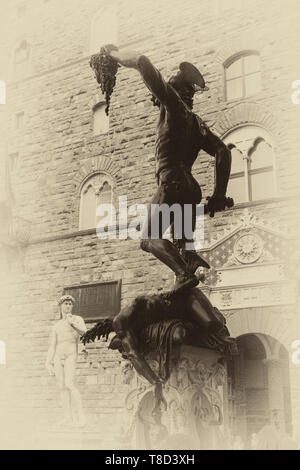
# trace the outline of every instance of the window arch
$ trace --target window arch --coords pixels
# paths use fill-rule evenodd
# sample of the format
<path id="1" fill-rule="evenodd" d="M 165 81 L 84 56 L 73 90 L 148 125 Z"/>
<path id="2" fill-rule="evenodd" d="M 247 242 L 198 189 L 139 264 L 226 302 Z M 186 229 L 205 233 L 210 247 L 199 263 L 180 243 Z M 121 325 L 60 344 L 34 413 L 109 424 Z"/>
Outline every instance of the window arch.
<path id="1" fill-rule="evenodd" d="M 274 155 L 272 141 L 270 135 L 261 127 L 248 125 L 234 130 L 223 139 L 231 150 L 232 156 L 232 163 L 230 179 L 228 185 L 228 195 L 234 199 L 236 203 L 243 203 L 270 198 L 276 196 L 276 184 L 274 164 Z"/>
<path id="2" fill-rule="evenodd" d="M 102 45 L 110 43 L 114 44 L 118 44 L 118 19 L 117 12 L 115 6 L 112 6 L 104 8 L 97 12 L 92 21 L 91 29 L 90 50 L 90 54 L 98 53 Z"/>
<path id="3" fill-rule="evenodd" d="M 103 102 L 99 102 L 93 109 L 93 131 L 94 135 L 99 135 L 105 133 L 109 131 L 109 116 L 106 115 L 105 110 L 106 104 Z"/>
<path id="4" fill-rule="evenodd" d="M 234 56 L 227 60 L 224 65 L 225 83 L 225 94 L 226 100 L 231 100 L 243 98 L 254 95 L 260 91 L 262 87 L 261 78 L 260 55 L 256 52 L 245 52 Z"/>
<path id="5" fill-rule="evenodd" d="M 13 71 L 15 80 L 16 79 L 20 79 L 28 77 L 30 73 L 30 47 L 29 43 L 25 40 L 23 40 L 18 46 L 15 50 L 13 59 L 14 63 Z"/>
<path id="6" fill-rule="evenodd" d="M 98 173 L 93 175 L 85 181 L 81 189 L 80 198 L 79 230 L 95 229 L 101 217 L 97 217 L 96 213 L 97 207 L 101 204 L 113 204 L 113 183 L 111 177 L 103 173 Z"/>

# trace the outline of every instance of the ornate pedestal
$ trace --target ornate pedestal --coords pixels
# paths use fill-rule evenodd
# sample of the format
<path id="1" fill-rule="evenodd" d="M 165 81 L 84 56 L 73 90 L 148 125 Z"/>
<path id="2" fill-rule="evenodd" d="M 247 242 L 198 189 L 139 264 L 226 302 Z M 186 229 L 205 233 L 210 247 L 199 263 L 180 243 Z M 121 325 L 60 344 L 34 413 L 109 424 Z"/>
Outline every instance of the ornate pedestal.
<path id="1" fill-rule="evenodd" d="M 171 373 L 169 379 L 163 386 L 163 396 L 166 404 L 161 404 L 159 421 L 152 412 L 155 406 L 155 388 L 142 378 L 136 374 L 130 363 L 124 368 L 125 380 L 130 383 L 131 389 L 126 398 L 127 422 L 127 430 L 126 435 L 128 448 L 137 449 L 217 449 L 224 448 L 223 421 L 223 384 L 225 380 L 226 373 L 220 353 L 213 350 L 183 345 L 173 347 L 171 362 Z M 147 357 L 147 361 L 153 370 L 158 370 L 158 359 L 154 352 Z M 124 425 L 126 419 L 124 415 Z"/>
<path id="2" fill-rule="evenodd" d="M 224 438 L 221 432 L 221 427 L 223 420 L 222 387 L 225 376 L 225 369 L 222 358 L 234 354 L 236 350 L 236 343 L 229 335 L 225 319 L 219 310 L 212 305 L 200 289 L 195 288 L 184 291 L 174 291 L 146 296 L 137 297 L 132 304 L 124 308 L 116 318 L 103 320 L 85 334 L 83 341 L 88 342 L 104 336 L 108 338 L 109 333 L 114 330 L 117 334 L 111 339 L 109 348 L 118 350 L 124 359 L 128 360 L 124 369 L 125 381 L 131 387 L 125 402 L 127 415 L 123 417 L 123 423 L 118 424 L 122 447 L 134 449 L 215 449 L 224 447 Z"/>

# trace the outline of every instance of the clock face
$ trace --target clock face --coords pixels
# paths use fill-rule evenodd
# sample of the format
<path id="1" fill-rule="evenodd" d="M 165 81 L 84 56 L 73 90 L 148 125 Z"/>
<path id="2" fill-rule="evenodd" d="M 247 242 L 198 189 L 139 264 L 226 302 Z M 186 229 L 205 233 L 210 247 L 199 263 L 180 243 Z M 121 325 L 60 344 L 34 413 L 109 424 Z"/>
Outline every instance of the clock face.
<path id="1" fill-rule="evenodd" d="M 234 256 L 240 263 L 247 264 L 253 263 L 259 259 L 263 251 L 263 243 L 261 239 L 258 235 L 254 234 L 245 234 L 240 237 L 236 242 L 234 248 Z"/>

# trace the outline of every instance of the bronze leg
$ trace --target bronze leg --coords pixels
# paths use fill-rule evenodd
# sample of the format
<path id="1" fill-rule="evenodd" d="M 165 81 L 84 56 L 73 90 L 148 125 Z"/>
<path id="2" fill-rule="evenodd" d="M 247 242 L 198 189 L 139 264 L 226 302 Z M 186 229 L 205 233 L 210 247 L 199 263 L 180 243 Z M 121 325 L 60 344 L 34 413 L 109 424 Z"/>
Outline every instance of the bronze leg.
<path id="1" fill-rule="evenodd" d="M 168 194 L 163 186 L 160 185 L 147 209 L 147 219 L 143 227 L 141 241 L 141 247 L 144 251 L 152 253 L 154 256 L 165 264 L 177 275 L 183 275 L 187 273 L 187 267 L 186 263 L 182 258 L 180 253 L 176 246 L 168 240 L 163 238 L 164 234 L 169 226 L 173 226 L 173 215 L 170 213 L 170 220 L 163 220 L 159 207 L 163 204 L 171 205 L 176 202 L 173 194 Z M 156 206 L 156 210 L 152 210 L 154 204 Z M 152 233 L 156 229 L 157 234 Z"/>
<path id="2" fill-rule="evenodd" d="M 152 253 L 155 257 L 161 261 L 166 265 L 177 275 L 185 275 L 187 272 L 187 265 L 181 256 L 178 250 L 175 245 L 168 240 L 164 239 L 158 239 L 154 240 L 151 239 L 147 240 L 141 240 L 141 248 L 145 251 Z"/>

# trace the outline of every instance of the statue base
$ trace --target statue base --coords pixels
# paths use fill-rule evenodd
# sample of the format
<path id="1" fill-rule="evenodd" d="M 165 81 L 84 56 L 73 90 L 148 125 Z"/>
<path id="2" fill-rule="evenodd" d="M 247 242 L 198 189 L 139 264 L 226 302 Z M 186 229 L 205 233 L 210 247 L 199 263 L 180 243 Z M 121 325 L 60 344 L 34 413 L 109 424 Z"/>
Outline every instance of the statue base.
<path id="1" fill-rule="evenodd" d="M 129 362 L 124 370 L 127 383 L 129 382 L 131 389 L 126 398 L 127 426 L 129 422 L 129 427 L 122 440 L 127 440 L 127 448 L 148 450 L 153 449 L 166 450 L 219 449 L 224 448 L 223 397 L 223 386 L 225 382 L 226 372 L 223 358 L 219 352 L 205 348 L 183 345 L 175 345 L 172 351 L 170 374 L 169 378 L 162 387 L 163 402 L 159 410 L 159 418 L 154 410 L 156 406 L 156 394 L 155 387 L 150 385 L 145 379 L 137 375 Z M 159 357 L 154 350 L 146 358 L 151 368 L 158 373 L 159 365 Z"/>
<path id="2" fill-rule="evenodd" d="M 123 426 L 119 425 L 122 448 L 145 449 L 216 449 L 225 444 L 221 431 L 223 421 L 222 386 L 226 376 L 224 362 L 224 358 L 236 353 L 236 342 L 229 334 L 224 316 L 209 300 L 200 289 L 192 288 L 185 291 L 175 291 L 138 297 L 113 319 L 104 319 L 82 337 L 84 343 L 103 337 L 107 339 L 110 332 L 114 330 L 116 334 L 110 341 L 109 348 L 119 351 L 123 358 L 127 360 L 124 370 L 126 383 L 131 384 L 131 389 L 126 399 L 126 409 L 132 417 L 124 416 Z"/>

